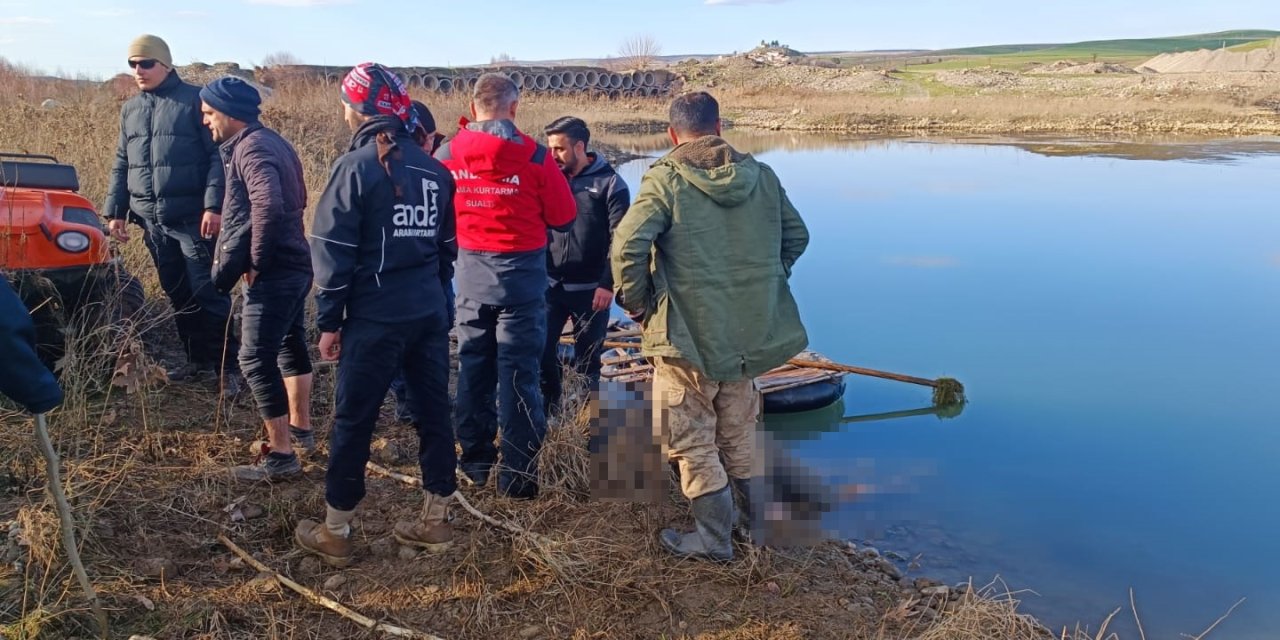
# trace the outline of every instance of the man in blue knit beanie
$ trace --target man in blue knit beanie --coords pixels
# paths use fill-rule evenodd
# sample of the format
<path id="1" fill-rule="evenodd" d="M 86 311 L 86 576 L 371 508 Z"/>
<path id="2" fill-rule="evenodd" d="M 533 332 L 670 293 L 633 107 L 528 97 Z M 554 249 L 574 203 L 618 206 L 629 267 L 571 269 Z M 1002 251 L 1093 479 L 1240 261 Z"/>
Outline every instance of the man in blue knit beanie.
<path id="1" fill-rule="evenodd" d="M 208 84 L 200 91 L 204 121 L 219 149 L 225 170 L 227 189 L 222 207 L 223 227 L 214 255 L 211 281 L 220 292 L 228 292 L 243 278 L 245 282 L 238 361 L 266 426 L 268 443 L 256 447 L 254 463 L 233 468 L 236 479 L 253 481 L 295 478 L 302 472 L 298 452 L 309 455 L 316 447 L 308 412 L 313 379 L 304 326 L 306 299 L 312 284 L 311 257 L 302 222 L 307 196 L 301 163 L 293 147 L 282 136 L 259 123 L 261 97 L 255 88 L 237 77 L 223 77 Z"/>

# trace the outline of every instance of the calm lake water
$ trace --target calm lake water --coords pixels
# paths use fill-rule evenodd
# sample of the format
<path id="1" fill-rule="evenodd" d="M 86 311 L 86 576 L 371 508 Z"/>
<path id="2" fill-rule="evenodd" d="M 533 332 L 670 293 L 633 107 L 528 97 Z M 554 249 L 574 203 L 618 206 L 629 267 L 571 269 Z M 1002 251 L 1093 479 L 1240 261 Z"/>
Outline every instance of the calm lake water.
<path id="1" fill-rule="evenodd" d="M 728 133 L 729 139 L 775 168 L 813 236 L 791 279 L 814 347 L 837 361 L 926 377 L 953 376 L 966 385 L 970 402 L 957 417 L 915 416 L 840 424 L 839 410 L 776 421 L 796 453 L 833 482 L 870 482 L 878 492 L 831 513 L 827 524 L 840 535 L 918 560 L 916 574 L 983 585 L 999 576 L 1024 602 L 1023 608 L 1051 626 L 1098 623 L 1116 607 L 1126 606 L 1110 629 L 1138 638 L 1128 603 L 1132 588 L 1148 638 L 1198 634 L 1241 598 L 1247 599 L 1210 638 L 1280 638 L 1280 371 L 1280 139 L 1195 142 L 964 141 L 864 140 Z M 927 388 L 851 376 L 842 413 L 844 417 L 928 407 Z M 620 167 L 634 193 L 651 158 Z M 631 148 L 663 151 L 660 137 L 630 141 Z"/>

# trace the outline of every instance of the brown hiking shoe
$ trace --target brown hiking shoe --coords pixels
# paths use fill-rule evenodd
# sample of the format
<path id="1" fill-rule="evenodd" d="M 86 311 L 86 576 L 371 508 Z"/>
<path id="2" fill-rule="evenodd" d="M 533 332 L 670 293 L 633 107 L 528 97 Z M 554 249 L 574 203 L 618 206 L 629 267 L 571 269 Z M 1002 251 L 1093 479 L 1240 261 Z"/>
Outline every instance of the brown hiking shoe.
<path id="1" fill-rule="evenodd" d="M 349 537 L 339 537 L 332 534 L 323 522 L 305 519 L 298 524 L 295 530 L 295 542 L 305 550 L 318 555 L 331 565 L 340 568 L 348 566 L 353 558 L 353 546 Z"/>
<path id="2" fill-rule="evenodd" d="M 432 552 L 440 552 L 451 546 L 454 536 L 448 513 L 448 507 L 452 500 L 452 495 L 445 497 L 438 496 L 427 491 L 421 519 L 410 522 L 398 522 L 394 527 L 393 535 L 396 540 L 406 546 L 422 548 Z"/>

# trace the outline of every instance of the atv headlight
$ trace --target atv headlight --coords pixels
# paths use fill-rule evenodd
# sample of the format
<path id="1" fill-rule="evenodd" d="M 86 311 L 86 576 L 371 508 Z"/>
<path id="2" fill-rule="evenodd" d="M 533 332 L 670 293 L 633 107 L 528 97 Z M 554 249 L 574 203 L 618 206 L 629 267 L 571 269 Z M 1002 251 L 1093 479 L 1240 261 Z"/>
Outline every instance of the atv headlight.
<path id="1" fill-rule="evenodd" d="M 90 248 L 91 242 L 89 236 L 81 232 L 75 231 L 66 231 L 56 235 L 55 242 L 58 247 L 65 251 L 72 253 L 79 253 L 85 251 Z"/>

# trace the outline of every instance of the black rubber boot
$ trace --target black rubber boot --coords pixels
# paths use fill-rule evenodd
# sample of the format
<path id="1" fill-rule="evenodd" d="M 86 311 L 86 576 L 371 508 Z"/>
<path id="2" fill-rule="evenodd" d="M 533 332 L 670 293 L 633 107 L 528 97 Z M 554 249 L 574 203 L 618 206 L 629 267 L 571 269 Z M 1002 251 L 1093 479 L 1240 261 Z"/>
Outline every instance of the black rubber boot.
<path id="1" fill-rule="evenodd" d="M 663 547 L 671 553 L 678 556 L 705 559 L 716 561 L 729 561 L 733 559 L 733 550 L 731 540 L 731 532 L 735 518 L 734 500 L 731 489 L 727 486 L 718 491 L 692 499 L 692 510 L 696 527 L 693 532 L 681 533 L 671 529 L 665 529 L 660 532 L 659 539 Z"/>
<path id="2" fill-rule="evenodd" d="M 759 524 L 754 518 L 753 491 L 752 486 L 758 484 L 756 480 L 748 478 L 744 479 L 734 478 L 730 480 L 736 493 L 735 501 L 737 506 L 736 521 L 733 530 L 733 538 L 747 545 L 762 544 L 759 533 Z"/>

